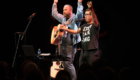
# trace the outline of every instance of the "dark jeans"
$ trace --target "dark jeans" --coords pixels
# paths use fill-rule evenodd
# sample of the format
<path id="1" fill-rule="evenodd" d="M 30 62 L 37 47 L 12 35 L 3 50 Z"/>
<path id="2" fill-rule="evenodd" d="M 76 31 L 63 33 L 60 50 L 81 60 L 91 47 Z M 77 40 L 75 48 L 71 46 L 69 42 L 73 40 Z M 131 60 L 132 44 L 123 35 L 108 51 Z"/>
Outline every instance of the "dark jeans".
<path id="1" fill-rule="evenodd" d="M 72 45 L 60 45 L 60 54 L 64 56 L 64 57 L 68 57 L 71 58 L 70 61 L 63 61 L 62 64 L 63 65 L 65 70 L 66 70 L 70 73 L 72 80 L 76 80 L 76 73 L 75 68 L 73 64 L 74 57 L 76 52 L 76 48 Z"/>
<path id="2" fill-rule="evenodd" d="M 98 50 L 84 50 L 86 51 L 82 50 L 81 51 L 81 52 L 79 60 L 79 67 L 84 63 L 89 63 L 87 64 L 93 65 L 93 63 L 99 59 L 99 55 Z"/>

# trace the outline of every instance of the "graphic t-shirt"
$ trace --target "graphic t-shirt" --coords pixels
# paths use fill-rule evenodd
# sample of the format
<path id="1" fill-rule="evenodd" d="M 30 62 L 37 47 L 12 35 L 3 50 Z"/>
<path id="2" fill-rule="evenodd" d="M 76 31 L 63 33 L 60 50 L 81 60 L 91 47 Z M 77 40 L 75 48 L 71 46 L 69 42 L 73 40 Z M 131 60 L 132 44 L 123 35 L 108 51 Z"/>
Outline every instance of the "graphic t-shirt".
<path id="1" fill-rule="evenodd" d="M 98 43 L 99 31 L 100 27 L 99 24 L 97 28 L 94 24 L 95 23 L 91 24 L 84 24 L 81 26 L 82 36 L 82 46 L 84 50 L 89 50 L 98 49 Z"/>

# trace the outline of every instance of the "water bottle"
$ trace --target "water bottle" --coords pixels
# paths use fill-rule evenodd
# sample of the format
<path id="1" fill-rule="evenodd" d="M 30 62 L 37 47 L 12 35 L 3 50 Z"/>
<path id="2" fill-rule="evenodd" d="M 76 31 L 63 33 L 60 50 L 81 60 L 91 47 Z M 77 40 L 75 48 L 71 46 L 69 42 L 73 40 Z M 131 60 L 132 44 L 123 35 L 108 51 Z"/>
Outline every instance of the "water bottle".
<path id="1" fill-rule="evenodd" d="M 39 55 L 41 54 L 41 49 L 39 47 L 37 52 L 38 56 L 39 60 L 40 59 Z"/>
<path id="2" fill-rule="evenodd" d="M 41 54 L 41 49 L 39 47 L 37 53 L 38 55 Z"/>

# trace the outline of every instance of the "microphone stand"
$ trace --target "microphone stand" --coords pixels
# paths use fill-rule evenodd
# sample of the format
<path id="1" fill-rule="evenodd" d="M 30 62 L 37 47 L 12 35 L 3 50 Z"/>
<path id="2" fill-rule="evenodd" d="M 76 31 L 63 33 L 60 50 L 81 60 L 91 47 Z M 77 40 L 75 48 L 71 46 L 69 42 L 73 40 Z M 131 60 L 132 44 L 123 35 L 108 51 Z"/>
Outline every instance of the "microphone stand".
<path id="1" fill-rule="evenodd" d="M 18 42 L 16 46 L 16 49 L 14 58 L 13 62 L 12 67 L 13 68 L 15 64 L 15 60 L 18 48 L 18 47 L 20 40 L 21 34 L 19 34 L 19 37 Z"/>
<path id="2" fill-rule="evenodd" d="M 16 46 L 16 49 L 13 62 L 12 67 L 13 68 L 14 68 L 16 59 L 17 52 L 20 40 L 21 37 L 21 41 L 22 40 L 25 34 L 25 32 L 26 32 L 28 27 L 30 23 L 32 18 L 31 17 L 26 28 L 24 32 L 23 33 L 22 38 L 20 33 L 19 36 L 18 42 Z"/>
<path id="3" fill-rule="evenodd" d="M 14 58 L 13 62 L 12 67 L 13 68 L 15 64 L 15 61 L 16 57 L 19 44 L 20 40 L 20 36 L 22 41 L 22 39 L 23 39 L 24 35 L 27 30 L 28 27 L 30 23 L 32 18 L 30 18 L 29 22 L 24 32 L 23 33 L 22 38 L 21 35 L 20 33 L 19 36 L 18 42 L 16 46 L 16 49 Z"/>
<path id="4" fill-rule="evenodd" d="M 16 45 L 16 49 L 15 54 L 13 58 L 15 58 L 13 60 L 12 67 L 15 71 L 14 70 L 15 74 L 17 72 L 15 63 L 16 61 L 17 51 L 19 46 L 20 40 L 21 37 L 21 41 L 22 40 L 27 29 L 30 23 L 32 18 L 28 18 L 30 19 L 26 28 L 24 32 L 23 31 L 23 35 L 21 34 L 19 32 L 19 36 L 18 41 Z M 17 77 L 17 73 L 15 76 Z M 22 37 L 20 36 L 22 35 Z"/>
<path id="5" fill-rule="evenodd" d="M 20 40 L 22 34 L 19 34 L 19 36 L 18 41 L 16 45 L 16 49 L 13 61 L 12 66 L 12 72 L 15 73 L 15 77 L 17 80 L 17 72 L 16 68 L 15 64 L 16 66 L 15 61 L 16 57 L 19 44 Z"/>
<path id="6" fill-rule="evenodd" d="M 21 39 L 22 40 L 26 32 L 28 27 L 31 22 L 32 18 L 31 17 L 26 28 L 24 32 L 23 31 L 23 35 Z"/>

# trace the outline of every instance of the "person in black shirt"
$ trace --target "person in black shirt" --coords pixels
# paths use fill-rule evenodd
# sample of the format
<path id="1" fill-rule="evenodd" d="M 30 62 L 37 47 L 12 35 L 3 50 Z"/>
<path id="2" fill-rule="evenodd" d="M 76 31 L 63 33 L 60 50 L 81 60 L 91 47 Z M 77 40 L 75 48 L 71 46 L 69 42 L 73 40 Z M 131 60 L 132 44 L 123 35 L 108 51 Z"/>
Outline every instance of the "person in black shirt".
<path id="1" fill-rule="evenodd" d="M 99 23 L 96 15 L 93 8 L 92 3 L 90 0 L 89 2 L 87 2 L 88 9 L 85 10 L 85 18 L 86 24 L 83 24 L 79 29 L 75 30 L 67 29 L 64 24 L 63 28 L 62 26 L 60 29 L 67 31 L 72 34 L 82 33 L 82 40 L 81 44 L 82 42 L 82 47 L 80 56 L 79 61 L 79 66 L 80 68 L 81 64 L 85 63 L 89 63 L 91 65 L 96 61 L 98 60 L 98 41 L 99 35 L 100 25 Z"/>

